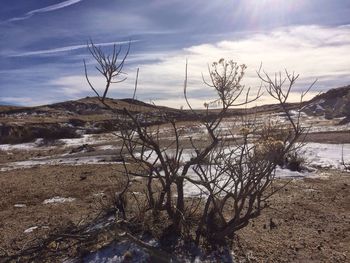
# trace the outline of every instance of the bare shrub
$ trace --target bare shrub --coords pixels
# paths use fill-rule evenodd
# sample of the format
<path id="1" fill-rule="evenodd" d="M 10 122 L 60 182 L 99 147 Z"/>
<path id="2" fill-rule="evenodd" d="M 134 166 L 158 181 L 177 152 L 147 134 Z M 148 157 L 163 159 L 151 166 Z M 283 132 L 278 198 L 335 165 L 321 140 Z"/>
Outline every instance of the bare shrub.
<path id="1" fill-rule="evenodd" d="M 273 81 L 266 73 L 257 72 L 265 86 L 267 93 L 276 100 L 287 117 L 288 123 L 281 126 L 274 123 L 260 124 L 243 117 L 241 122 L 237 121 L 241 128 L 239 135 L 233 133 L 229 134 L 222 132 L 223 120 L 230 107 L 243 106 L 258 99 L 261 95 L 260 91 L 254 96 L 250 96 L 250 88 L 246 89 L 242 83 L 246 66 L 221 59 L 208 67 L 209 81 L 203 79 L 205 84 L 216 91 L 218 98 L 205 104 L 205 114 L 194 111 L 187 97 L 187 62 L 185 71 L 184 94 L 186 102 L 192 113 L 205 130 L 208 138 L 198 143 L 190 136 L 181 132 L 181 126 L 165 113 L 159 115 L 168 122 L 171 128 L 167 132 L 167 136 L 174 139 L 170 142 L 162 140 L 160 128 L 141 125 L 148 115 L 135 113 L 123 109 L 127 120 L 120 125 L 119 135 L 122 140 L 121 154 L 125 156 L 124 161 L 125 174 L 130 178 L 134 177 L 142 179 L 145 185 L 146 208 L 154 218 L 166 217 L 168 224 L 164 224 L 164 232 L 167 236 L 175 235 L 193 239 L 198 245 L 202 239 L 212 244 L 218 244 L 233 236 L 236 231 L 248 225 L 250 219 L 257 217 L 266 206 L 266 200 L 276 192 L 270 188 L 275 178 L 275 169 L 288 154 L 296 148 L 297 140 L 308 130 L 300 124 L 300 114 L 292 117 L 287 106 L 287 99 L 298 77 L 287 73 L 284 79 L 279 73 Z M 215 111 L 209 110 L 213 105 L 220 108 Z M 198 191 L 196 196 L 187 191 Z M 306 93 L 301 93 L 302 100 Z M 253 113 L 252 120 L 257 117 Z M 132 167 L 126 163 L 132 163 Z M 190 147 L 186 146 L 185 140 Z"/>

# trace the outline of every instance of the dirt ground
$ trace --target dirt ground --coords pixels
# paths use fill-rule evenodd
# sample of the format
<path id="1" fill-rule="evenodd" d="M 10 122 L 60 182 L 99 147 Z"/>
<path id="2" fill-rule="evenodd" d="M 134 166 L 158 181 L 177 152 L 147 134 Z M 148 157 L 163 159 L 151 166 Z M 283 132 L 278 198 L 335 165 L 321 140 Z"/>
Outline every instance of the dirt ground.
<path id="1" fill-rule="evenodd" d="M 238 232 L 235 249 L 240 258 L 246 262 L 350 262 L 350 174 L 336 171 L 324 171 L 321 178 L 295 179 L 284 189 L 276 194 L 270 201 L 270 207 L 265 210 L 260 217 L 253 221 L 244 229 Z"/>
<path id="2" fill-rule="evenodd" d="M 245 228 L 237 233 L 233 249 L 238 262 L 350 262 L 350 173 L 332 170 L 319 170 L 315 178 L 294 179 L 282 190 L 272 197 L 269 207 L 264 210 L 261 216 L 254 220 Z M 103 210 L 110 205 L 110 200 L 115 193 L 123 188 L 125 182 L 121 172 L 124 168 L 119 164 L 106 164 L 62 165 L 38 165 L 34 167 L 0 171 L 0 258 L 7 253 L 13 253 L 28 247 L 35 241 L 44 239 L 52 233 L 57 232 L 71 225 L 79 225 L 92 221 Z M 0 151 L 0 168 L 9 162 L 28 160 L 46 156 L 59 156 L 66 153 L 68 157 L 78 158 L 89 153 L 71 155 L 70 151 L 76 147 L 55 147 L 44 150 L 40 147 L 29 151 L 15 150 L 10 152 Z M 349 131 L 342 132 L 328 132 L 309 134 L 305 141 L 331 143 L 350 143 Z M 55 197 L 73 198 L 70 202 L 45 204 L 44 201 Z M 132 191 L 139 192 L 143 182 L 135 179 L 132 183 Z M 277 185 L 285 184 L 286 179 L 276 181 Z M 105 153 L 96 150 L 90 154 L 96 155 Z M 109 155 L 118 154 L 109 150 Z"/>
<path id="3" fill-rule="evenodd" d="M 263 212 L 261 216 L 250 223 L 248 227 L 238 232 L 234 245 L 234 251 L 240 262 L 350 262 L 350 174 L 336 171 L 323 171 L 320 178 L 294 179 L 281 191 L 273 197 L 268 208 Z M 36 239 L 44 238 L 50 233 L 71 224 L 76 225 L 93 219 L 107 202 L 108 195 L 123 187 L 119 165 L 106 165 L 56 166 L 43 166 L 26 169 L 1 172 L 0 177 L 0 246 L 2 251 L 13 251 L 27 246 Z M 73 202 L 42 204 L 45 200 L 56 196 L 76 198 Z M 39 227 L 26 234 L 25 230 L 35 226 Z M 134 189 L 138 188 L 139 181 L 134 181 Z M 23 203 L 26 207 L 14 207 Z M 285 181 L 278 181 L 277 184 L 281 184 Z"/>
<path id="4" fill-rule="evenodd" d="M 306 136 L 305 141 L 308 142 L 330 143 L 334 143 L 338 144 L 341 143 L 350 143 L 350 131 L 335 131 L 331 132 L 320 132 L 310 133 Z"/>
<path id="5" fill-rule="evenodd" d="M 88 222 L 95 218 L 104 207 L 111 204 L 109 201 L 115 192 L 123 188 L 124 184 L 118 171 L 122 168 L 117 165 L 94 165 L 72 166 L 59 165 L 61 166 L 43 166 L 26 169 L 8 171 L 0 173 L 0 247 L 2 251 L 12 252 L 16 250 L 24 248 L 36 239 L 44 238 L 50 233 L 58 231 L 65 228 L 70 225 L 76 225 Z M 67 198 L 75 198 L 72 202 L 52 203 L 44 204 L 44 201 L 57 196 Z M 31 232 L 25 233 L 30 227 L 38 227 Z"/>

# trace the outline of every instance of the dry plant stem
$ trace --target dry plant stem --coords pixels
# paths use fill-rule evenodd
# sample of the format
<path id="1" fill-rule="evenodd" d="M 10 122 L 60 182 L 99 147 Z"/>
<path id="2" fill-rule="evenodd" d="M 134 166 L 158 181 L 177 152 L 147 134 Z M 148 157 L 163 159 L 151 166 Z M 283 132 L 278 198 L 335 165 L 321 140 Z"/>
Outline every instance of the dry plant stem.
<path id="1" fill-rule="evenodd" d="M 137 72 L 136 77 L 134 90 L 133 97 L 133 101 L 135 99 L 136 95 L 137 87 L 138 83 L 139 69 L 140 68 L 137 68 Z"/>
<path id="2" fill-rule="evenodd" d="M 342 145 L 342 150 L 341 163 L 345 169 L 346 170 L 350 170 L 350 164 L 346 163 L 344 159 L 344 148 Z"/>

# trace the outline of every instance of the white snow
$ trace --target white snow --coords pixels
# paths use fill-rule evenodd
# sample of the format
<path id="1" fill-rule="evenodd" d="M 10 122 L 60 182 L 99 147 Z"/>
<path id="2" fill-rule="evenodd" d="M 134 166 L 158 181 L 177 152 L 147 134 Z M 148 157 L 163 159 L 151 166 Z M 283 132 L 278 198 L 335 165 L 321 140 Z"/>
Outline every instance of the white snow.
<path id="1" fill-rule="evenodd" d="M 83 261 L 87 263 L 98 263 L 102 262 L 109 263 L 117 263 L 128 262 L 132 263 L 143 262 L 150 262 L 150 255 L 146 251 L 135 244 L 129 241 L 122 241 L 120 242 L 115 242 L 106 247 L 99 250 L 84 257 Z M 128 251 L 132 257 L 129 261 L 124 260 L 124 256 Z"/>
<path id="2" fill-rule="evenodd" d="M 75 147 L 80 146 L 84 144 L 107 144 L 112 142 L 110 141 L 116 142 L 121 140 L 113 133 L 105 133 L 101 134 L 84 134 L 81 138 L 59 139 L 56 141 L 58 146 L 67 147 Z M 56 146 L 43 146 L 43 138 L 39 138 L 34 141 L 36 142 L 13 144 L 0 144 L 0 150 L 5 151 L 10 151 L 17 150 L 26 151 L 38 149 L 51 149 Z"/>
<path id="3" fill-rule="evenodd" d="M 87 230 L 87 232 L 104 228 L 112 224 L 115 219 L 115 216 L 109 216 L 106 221 L 99 222 L 94 225 Z"/>
<path id="4" fill-rule="evenodd" d="M 96 164 L 115 164 L 120 162 L 110 161 L 105 161 L 112 156 L 108 155 L 91 156 L 77 157 L 64 157 L 68 155 L 62 155 L 61 158 L 47 158 L 49 157 L 35 158 L 30 160 L 24 161 L 12 162 L 4 164 L 0 171 L 8 171 L 18 169 L 22 169 L 34 167 L 40 165 L 73 165 Z"/>
<path id="5" fill-rule="evenodd" d="M 136 263 L 141 262 L 156 262 L 156 258 L 152 258 L 150 254 L 143 248 L 130 241 L 126 240 L 124 241 L 111 243 L 111 244 L 94 252 L 87 255 L 83 258 L 83 262 L 93 263 L 106 262 L 111 263 L 132 262 Z M 221 247 L 214 251 L 209 254 L 205 253 L 202 249 L 193 246 L 186 252 L 178 254 L 174 253 L 168 254 L 168 257 L 164 256 L 162 261 L 167 262 L 183 262 L 188 263 L 193 262 L 197 263 L 204 262 L 202 263 L 219 262 L 234 262 L 235 255 L 233 251 L 228 247 Z M 156 248 L 159 246 L 158 241 L 154 239 L 150 239 L 149 241 L 143 241 Z M 128 260 L 125 259 L 124 256 L 127 253 L 132 257 Z M 67 263 L 70 261 L 65 261 Z"/>
<path id="6" fill-rule="evenodd" d="M 117 150 L 121 148 L 115 145 L 102 145 L 95 148 L 98 150 Z"/>
<path id="7" fill-rule="evenodd" d="M 14 150 L 27 151 L 39 148 L 40 146 L 40 149 L 49 149 L 54 147 L 52 146 L 41 146 L 43 141 L 43 139 L 39 138 L 35 140 L 35 142 L 28 143 L 12 144 L 0 144 L 0 150 L 5 151 L 12 151 Z"/>
<path id="8" fill-rule="evenodd" d="M 304 172 L 292 171 L 288 169 L 284 169 L 279 167 L 277 167 L 275 171 L 275 174 L 276 178 L 303 178 L 311 175 L 311 173 L 309 172 Z"/>
<path id="9" fill-rule="evenodd" d="M 29 228 L 25 230 L 24 229 L 24 233 L 30 233 L 39 228 L 37 227 L 39 226 L 34 226 Z"/>
<path id="10" fill-rule="evenodd" d="M 345 162 L 350 162 L 350 144 L 331 144 L 311 143 L 307 143 L 302 149 L 304 157 L 311 166 L 316 167 L 326 168 L 339 169 L 344 169 L 342 162 L 342 155 Z"/>
<path id="11" fill-rule="evenodd" d="M 350 144 L 333 144 L 309 143 L 299 150 L 301 157 L 305 158 L 307 166 L 318 168 L 345 169 L 342 165 L 342 151 L 344 160 L 350 162 Z M 320 176 L 321 178 L 320 172 L 313 172 L 308 169 L 310 171 L 299 172 L 277 167 L 275 176 L 278 178 L 293 178 L 316 177 Z M 186 181 L 184 188 L 185 194 L 186 196 L 199 197 L 207 194 L 203 187 L 198 186 Z M 181 161 L 184 162 L 189 160 L 195 155 L 193 150 L 186 149 L 183 153 Z M 193 179 L 198 179 L 197 174 L 190 168 L 188 171 L 187 176 Z M 149 151 L 144 154 L 146 156 L 150 155 L 149 161 L 153 162 L 156 160 L 156 156 L 155 152 L 152 153 Z M 222 186 L 228 181 L 224 177 L 220 183 Z M 170 150 L 166 153 L 170 156 L 174 155 L 174 151 Z M 181 173 L 181 168 L 178 173 Z"/>
<path id="12" fill-rule="evenodd" d="M 58 196 L 55 196 L 55 197 L 48 199 L 44 200 L 43 203 L 44 204 L 60 203 L 71 202 L 72 202 L 76 199 L 71 197 L 66 198 Z"/>
<path id="13" fill-rule="evenodd" d="M 116 135 L 115 133 L 104 133 L 100 134 L 85 134 L 80 138 L 63 139 L 59 139 L 58 141 L 65 144 L 66 147 L 76 146 L 80 146 L 84 144 L 104 144 L 112 142 L 110 141 L 116 142 L 120 140 Z"/>
<path id="14" fill-rule="evenodd" d="M 302 155 L 306 160 L 307 165 L 312 167 L 319 168 L 344 169 L 342 162 L 342 151 L 345 162 L 350 162 L 350 144 L 331 144 L 311 143 L 307 143 L 300 151 Z M 288 169 L 277 167 L 275 174 L 276 178 L 294 178 L 317 177 L 323 177 L 319 172 L 312 172 L 308 171 L 302 172 L 292 171 Z M 204 187 L 197 186 L 187 181 L 184 186 L 185 196 L 199 197 L 207 194 L 203 188 Z M 198 179 L 198 177 L 191 168 L 186 176 L 188 176 L 194 179 Z M 221 183 L 221 184 L 225 184 L 225 177 Z"/>
<path id="15" fill-rule="evenodd" d="M 28 206 L 25 204 L 15 204 L 14 207 L 19 208 L 23 208 Z"/>
<path id="16" fill-rule="evenodd" d="M 14 207 L 18 208 L 22 208 L 26 207 L 26 204 L 15 204 Z"/>
<path id="17" fill-rule="evenodd" d="M 323 111 L 325 110 L 320 104 L 316 104 L 316 110 Z"/>

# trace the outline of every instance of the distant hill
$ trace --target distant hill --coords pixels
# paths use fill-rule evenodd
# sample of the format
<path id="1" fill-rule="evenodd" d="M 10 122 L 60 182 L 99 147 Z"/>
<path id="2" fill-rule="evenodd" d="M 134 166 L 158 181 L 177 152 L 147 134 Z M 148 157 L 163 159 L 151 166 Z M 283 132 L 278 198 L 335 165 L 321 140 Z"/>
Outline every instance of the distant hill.
<path id="1" fill-rule="evenodd" d="M 3 112 L 15 110 L 22 109 L 26 108 L 24 107 L 19 106 L 5 105 L 0 105 L 0 113 Z"/>
<path id="2" fill-rule="evenodd" d="M 84 133 L 97 133 L 117 130 L 120 123 L 126 121 L 124 113 L 124 108 L 137 115 L 141 125 L 147 125 L 168 122 L 170 118 L 179 121 L 191 121 L 202 117 L 205 111 L 201 110 L 196 111 L 196 115 L 187 110 L 180 110 L 161 106 L 157 106 L 140 101 L 131 99 L 112 99 L 108 98 L 104 101 L 108 106 L 103 105 L 96 97 L 87 97 L 82 99 L 69 101 L 34 107 L 0 106 L 0 143 L 12 143 L 30 141 L 36 138 L 46 138 L 50 139 L 76 137 Z M 305 102 L 301 105 L 297 103 L 288 104 L 287 107 L 291 109 L 302 107 L 302 111 L 311 116 L 324 116 L 327 118 L 342 118 L 340 124 L 346 123 L 350 122 L 350 86 L 346 86 L 328 91 L 315 97 L 309 101 Z M 239 109 L 232 109 L 227 112 L 227 116 L 241 115 L 246 113 L 265 113 L 278 112 L 282 110 L 278 104 L 264 105 L 245 110 Z M 212 109 L 209 114 L 213 114 L 218 110 Z M 168 118 L 163 118 L 165 113 Z"/>
<path id="3" fill-rule="evenodd" d="M 21 107 L 12 108 L 4 107 L 0 114 L 0 143 L 15 143 L 31 141 L 36 138 L 40 138 L 53 139 L 78 137 L 82 134 L 87 133 L 98 133 L 118 130 L 118 126 L 127 120 L 124 113 L 124 109 L 136 114 L 141 125 L 147 125 L 167 122 L 169 120 L 164 118 L 165 113 L 169 119 L 184 120 L 189 120 L 194 117 L 187 112 L 166 107 L 159 107 L 154 105 L 131 99 L 106 99 L 105 102 L 108 106 L 103 105 L 96 97 L 89 97 L 81 99 L 34 107 L 25 108 Z"/>
<path id="4" fill-rule="evenodd" d="M 77 114 L 78 115 L 91 115 L 105 113 L 110 113 L 113 111 L 121 111 L 125 108 L 130 111 L 144 112 L 148 112 L 153 111 L 156 109 L 161 109 L 169 111 L 177 111 L 177 110 L 165 107 L 160 107 L 140 101 L 131 99 L 116 99 L 106 98 L 105 103 L 109 106 L 108 108 L 99 101 L 97 97 L 87 97 L 82 99 L 62 102 L 52 104 L 33 107 L 20 107 L 4 106 L 0 106 L 0 113 L 6 113 L 7 115 L 11 115 L 21 113 L 27 113 L 27 115 L 33 115 L 42 113 L 51 114 L 57 115 L 59 112 L 60 116 L 71 115 Z"/>

